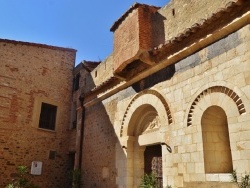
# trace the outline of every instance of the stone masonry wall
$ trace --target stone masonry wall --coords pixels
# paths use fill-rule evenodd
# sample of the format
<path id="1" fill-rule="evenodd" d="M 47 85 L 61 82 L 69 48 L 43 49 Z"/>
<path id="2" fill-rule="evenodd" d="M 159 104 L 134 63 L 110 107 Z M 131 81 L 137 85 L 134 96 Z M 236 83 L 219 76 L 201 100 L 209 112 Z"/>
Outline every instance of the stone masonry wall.
<path id="1" fill-rule="evenodd" d="M 131 102 L 132 98 L 145 89 L 150 89 L 155 90 L 160 93 L 167 102 L 173 117 L 173 123 L 164 128 L 165 132 L 165 138 L 172 149 L 172 154 L 162 147 L 163 159 L 164 186 L 171 185 L 174 187 L 207 187 L 211 186 L 230 187 L 236 187 L 230 182 L 230 178 L 228 174 L 205 174 L 200 120 L 202 114 L 209 105 L 216 104 L 220 105 L 226 113 L 228 120 L 228 126 L 232 155 L 233 167 L 240 175 L 250 171 L 249 149 L 249 136 L 250 130 L 248 125 L 250 122 L 250 57 L 250 37 L 249 32 L 250 26 L 248 25 L 238 31 L 184 59 L 174 65 L 174 71 L 171 67 L 170 76 L 163 80 L 153 79 L 162 73 L 157 73 L 118 93 L 98 104 L 87 109 L 85 124 L 85 138 L 84 161 L 83 165 L 85 170 L 84 174 L 85 184 L 86 187 L 105 187 L 107 184 L 105 177 L 110 180 L 110 187 L 125 186 L 126 184 L 125 179 L 117 178 L 115 183 L 113 172 L 119 177 L 117 169 L 124 169 L 127 161 L 121 161 L 126 159 L 126 153 L 121 150 L 121 146 L 122 140 L 126 138 L 126 133 L 122 139 L 120 134 L 123 118 L 129 116 L 126 110 Z M 240 115 L 237 111 L 236 104 L 232 99 L 221 94 L 208 95 L 195 107 L 196 111 L 193 115 L 193 120 L 192 124 L 188 126 L 188 116 L 191 105 L 200 93 L 211 87 L 219 86 L 226 87 L 238 94 L 244 105 L 246 112 Z M 148 100 L 140 101 L 142 105 L 147 104 L 150 98 Z M 132 103 L 131 109 L 135 110 Z M 106 164 L 104 159 L 109 159 Z M 116 158 L 113 156 L 116 151 Z"/>
<path id="2" fill-rule="evenodd" d="M 204 0 L 200 1 L 192 0 L 194 1 L 178 0 L 172 0 L 170 3 L 160 9 L 159 12 L 164 18 L 164 26 L 165 40 L 168 40 L 175 36 L 179 33 L 182 33 L 186 28 L 190 28 L 194 23 L 198 23 L 201 19 L 206 19 L 211 16 L 212 13 L 216 12 L 221 8 L 225 8 L 226 4 L 233 0 L 228 0 L 214 1 L 211 3 L 210 1 L 206 1 Z"/>
<path id="3" fill-rule="evenodd" d="M 60 188 L 69 186 L 67 179 L 68 175 L 68 141 L 68 130 L 70 123 L 70 116 L 72 85 L 72 81 L 73 77 L 72 72 L 74 66 L 75 56 L 75 50 L 53 47 L 42 45 L 5 40 L 1 40 L 0 43 L 0 140 L 0 187 L 5 187 L 15 176 L 17 165 L 25 165 L 30 169 L 32 161 L 39 161 L 43 162 L 42 171 L 42 175 L 38 176 L 32 176 L 32 181 L 36 184 L 43 188 L 51 187 Z M 50 131 L 38 128 L 39 116 L 37 112 L 41 107 L 41 102 L 53 103 L 58 106 L 56 125 L 55 131 Z M 56 156 L 54 160 L 49 158 L 49 151 L 56 151 Z"/>
<path id="4" fill-rule="evenodd" d="M 152 18 L 152 36 L 144 37 L 143 40 L 150 40 L 153 47 L 164 43 L 165 41 L 177 36 L 178 34 L 182 32 L 187 28 L 191 27 L 194 23 L 199 22 L 199 20 L 208 18 L 214 12 L 221 8 L 224 8 L 230 0 L 215 1 L 212 3 L 208 1 L 193 1 L 177 0 L 173 0 L 175 1 L 170 1 L 167 5 L 159 9 L 158 13 L 153 14 Z M 123 62 L 128 59 L 135 50 L 133 49 L 138 49 L 139 41 L 137 36 L 139 32 L 134 32 L 133 28 L 137 28 L 138 24 L 136 19 L 132 19 L 135 14 L 138 12 L 134 10 L 133 12 L 129 14 L 129 19 L 125 22 L 120 25 L 120 32 L 114 33 L 114 40 L 119 41 L 118 45 L 119 44 L 124 46 L 130 46 L 130 55 L 124 55 L 120 53 L 114 51 L 113 53 L 119 54 L 117 62 Z M 94 84 L 98 85 L 107 80 L 114 71 L 113 64 L 113 55 L 110 55 L 105 62 L 105 69 L 102 62 L 92 73 L 92 77 Z M 118 46 L 117 48 L 122 49 L 122 46 Z M 145 24 L 145 27 L 150 27 L 149 25 Z M 121 32 L 125 32 L 125 34 L 120 34 Z M 106 70 L 104 74 L 103 69 Z M 97 77 L 95 74 L 97 71 Z M 189 11 L 192 10 L 192 12 Z"/>
<path id="5" fill-rule="evenodd" d="M 204 163 L 202 141 L 200 119 L 204 111 L 212 104 L 219 104 L 227 114 L 231 149 L 232 154 L 233 166 L 240 175 L 250 171 L 249 150 L 249 138 L 250 128 L 247 126 L 250 122 L 250 79 L 250 67 L 249 54 L 250 37 L 249 32 L 250 26 L 248 25 L 242 29 L 217 42 L 187 58 L 175 64 L 175 73 L 171 79 L 161 82 L 148 88 L 160 92 L 167 102 L 170 107 L 171 114 L 173 114 L 173 123 L 164 129 L 168 130 L 165 138 L 174 151 L 171 154 L 163 149 L 163 170 L 165 180 L 164 186 L 171 185 L 175 187 L 206 187 L 216 185 L 222 187 L 234 187 L 234 184 L 225 183 L 224 182 L 231 182 L 229 174 L 204 174 Z M 232 99 L 214 94 L 210 96 L 208 93 L 204 100 L 197 104 L 196 110 L 193 114 L 193 122 L 189 127 L 187 123 L 188 113 L 191 105 L 199 94 L 212 86 L 224 86 L 230 88 L 239 95 L 243 102 L 246 112 L 241 115 L 233 110 L 236 105 Z M 114 126 L 115 132 L 119 135 L 121 127 L 122 119 L 127 108 L 133 96 L 120 99 L 117 105 L 116 122 Z M 118 185 L 124 185 L 124 182 L 119 180 Z M 148 103 L 148 101 L 141 101 L 142 105 Z M 123 169 L 122 165 L 117 167 Z"/>

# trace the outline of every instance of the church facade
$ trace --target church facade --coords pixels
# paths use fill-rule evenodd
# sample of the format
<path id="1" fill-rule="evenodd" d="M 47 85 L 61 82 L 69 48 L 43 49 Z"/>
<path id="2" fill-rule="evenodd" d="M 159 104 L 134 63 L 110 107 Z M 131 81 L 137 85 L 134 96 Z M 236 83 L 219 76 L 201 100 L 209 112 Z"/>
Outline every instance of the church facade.
<path id="1" fill-rule="evenodd" d="M 209 2 L 205 1 L 190 1 L 174 0 L 162 8 L 137 3 L 130 7 L 114 24 L 111 29 L 114 34 L 114 48 L 113 53 L 93 70 L 86 75 L 84 69 L 79 70 L 80 77 L 79 90 L 75 92 L 75 98 L 80 100 L 77 105 L 77 125 L 79 134 L 76 139 L 79 146 L 76 152 L 76 165 L 82 169 L 83 187 L 139 187 L 142 178 L 145 173 L 154 173 L 161 187 L 236 187 L 236 184 L 231 182 L 230 174 L 235 168 L 240 177 L 250 172 L 250 127 L 250 80 L 249 41 L 250 37 L 249 14 L 250 5 L 248 1 L 230 1 L 226 0 Z"/>

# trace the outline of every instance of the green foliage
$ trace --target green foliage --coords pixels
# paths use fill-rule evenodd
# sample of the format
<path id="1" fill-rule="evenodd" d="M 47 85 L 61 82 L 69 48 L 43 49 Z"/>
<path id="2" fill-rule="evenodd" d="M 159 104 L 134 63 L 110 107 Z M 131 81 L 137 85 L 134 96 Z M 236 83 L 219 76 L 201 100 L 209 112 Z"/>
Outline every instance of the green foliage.
<path id="1" fill-rule="evenodd" d="M 81 181 L 81 171 L 79 169 L 75 169 L 71 171 L 72 179 L 72 184 L 73 188 L 77 188 L 80 187 Z"/>
<path id="2" fill-rule="evenodd" d="M 246 174 L 246 175 L 239 178 L 238 179 L 237 172 L 236 170 L 233 170 L 232 174 L 231 172 L 231 176 L 232 182 L 233 182 L 237 183 L 238 187 L 241 188 L 250 188 L 250 178 L 249 174 Z"/>
<path id="3" fill-rule="evenodd" d="M 160 187 L 158 180 L 157 182 L 157 177 L 152 173 L 150 174 L 146 174 L 142 177 L 141 182 L 141 183 L 140 187 L 143 188 L 156 188 Z M 171 185 L 167 185 L 167 188 L 172 188 L 172 186 Z"/>
<path id="4" fill-rule="evenodd" d="M 8 184 L 5 188 L 39 188 L 38 186 L 34 185 L 35 184 L 29 182 L 28 175 L 28 168 L 25 166 L 18 166 L 17 169 L 17 173 L 18 175 L 16 179 L 14 179 L 13 183 Z"/>
<path id="5" fill-rule="evenodd" d="M 157 188 L 158 186 L 157 180 L 156 176 L 152 173 L 150 174 L 146 174 L 143 176 L 141 182 L 142 180 L 140 187 L 145 188 Z"/>

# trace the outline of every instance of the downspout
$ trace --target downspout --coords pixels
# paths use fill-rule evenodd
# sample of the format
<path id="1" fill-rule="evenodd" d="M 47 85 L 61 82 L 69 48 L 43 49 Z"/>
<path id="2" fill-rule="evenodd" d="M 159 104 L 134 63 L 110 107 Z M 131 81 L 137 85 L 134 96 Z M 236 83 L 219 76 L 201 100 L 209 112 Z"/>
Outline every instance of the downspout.
<path id="1" fill-rule="evenodd" d="M 83 156 L 83 149 L 84 133 L 84 128 L 85 112 L 85 108 L 83 104 L 85 103 L 83 103 L 84 101 L 84 97 L 80 96 L 79 98 L 81 105 L 82 111 L 82 115 L 81 113 L 82 117 L 81 126 L 80 133 L 80 137 L 79 141 L 80 139 L 79 158 L 79 169 L 82 175 L 82 164 L 83 158 L 82 160 Z M 80 184 L 79 187 L 81 187 Z"/>

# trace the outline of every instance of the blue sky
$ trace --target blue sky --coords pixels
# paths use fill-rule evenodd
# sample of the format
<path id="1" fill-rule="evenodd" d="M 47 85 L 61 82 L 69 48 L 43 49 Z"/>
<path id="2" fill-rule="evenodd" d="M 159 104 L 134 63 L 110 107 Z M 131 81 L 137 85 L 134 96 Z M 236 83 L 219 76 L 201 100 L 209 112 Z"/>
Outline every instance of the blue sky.
<path id="1" fill-rule="evenodd" d="M 72 48 L 77 50 L 76 64 L 83 60 L 98 61 L 103 60 L 112 52 L 113 44 L 113 34 L 110 30 L 110 28 L 117 19 L 136 2 L 152 5 L 159 6 L 161 7 L 168 3 L 168 0 L 140 0 L 136 1 L 130 0 L 59 0 L 0 0 L 1 9 L 0 14 L 0 38 L 45 44 L 56 46 Z"/>

